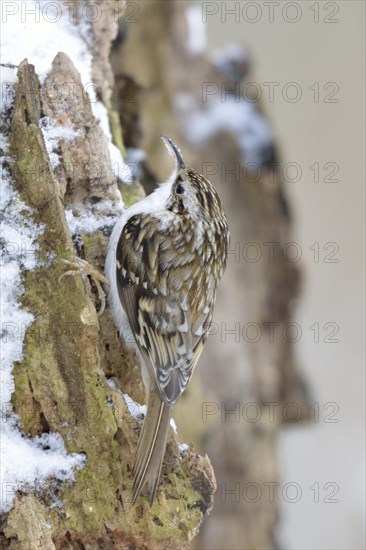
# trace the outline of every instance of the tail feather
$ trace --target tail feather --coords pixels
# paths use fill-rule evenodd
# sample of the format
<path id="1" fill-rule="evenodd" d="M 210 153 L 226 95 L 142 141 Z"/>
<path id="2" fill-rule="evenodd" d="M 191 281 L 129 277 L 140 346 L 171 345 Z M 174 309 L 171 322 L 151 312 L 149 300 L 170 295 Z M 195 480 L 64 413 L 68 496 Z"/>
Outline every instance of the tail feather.
<path id="1" fill-rule="evenodd" d="M 171 408 L 162 402 L 154 387 L 149 393 L 147 412 L 143 427 L 140 436 L 135 457 L 133 469 L 134 480 L 133 485 L 133 496 L 132 501 L 133 505 L 147 482 L 148 483 L 150 495 L 150 501 L 151 507 L 154 502 L 159 481 L 162 463 L 165 452 L 167 436 L 170 424 Z"/>

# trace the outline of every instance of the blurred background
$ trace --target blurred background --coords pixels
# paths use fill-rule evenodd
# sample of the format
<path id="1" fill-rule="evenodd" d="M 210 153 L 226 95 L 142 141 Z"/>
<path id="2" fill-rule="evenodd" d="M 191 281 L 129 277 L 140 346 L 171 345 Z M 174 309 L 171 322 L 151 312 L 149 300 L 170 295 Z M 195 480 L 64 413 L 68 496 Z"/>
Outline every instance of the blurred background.
<path id="1" fill-rule="evenodd" d="M 68 9 L 77 4 L 75 28 L 64 12 L 57 36 L 51 15 L 60 4 L 44 0 L 41 25 L 48 33 L 34 32 L 32 15 L 21 17 L 31 2 L 7 3 L 8 14 L 20 8 L 20 24 L 9 35 L 5 68 L 11 70 L 27 55 L 44 77 L 60 47 L 72 57 L 85 85 L 91 77 L 97 85 L 91 94 L 95 118 L 108 136 L 109 146 L 100 138 L 86 142 L 85 153 L 94 142 L 114 152 L 112 180 L 118 182 L 127 206 L 167 179 L 173 165 L 158 135 L 167 134 L 178 144 L 187 163 L 210 179 L 219 191 L 230 222 L 231 240 L 227 270 L 219 288 L 216 309 L 207 344 L 192 381 L 174 411 L 179 439 L 211 459 L 217 482 L 213 511 L 205 519 L 192 547 L 201 550 L 316 550 L 365 549 L 365 287 L 365 2 L 356 0 L 236 1 L 143 0 L 63 2 Z M 193 504 L 205 514 L 212 490 L 209 486 L 207 498 Z M 118 16 L 118 33 L 108 58 Z M 106 189 L 110 182 L 103 175 L 98 180 Z M 77 159 L 80 150 L 68 146 Z M 89 188 L 90 174 L 84 181 Z"/>
<path id="2" fill-rule="evenodd" d="M 278 534 L 281 546 L 288 548 L 364 548 L 364 448 L 364 272 L 364 122 L 364 47 L 365 3 L 359 2 L 314 3 L 320 10 L 320 22 L 315 25 L 310 2 L 300 2 L 304 17 L 298 23 L 288 24 L 281 16 L 271 24 L 263 14 L 263 23 L 229 26 L 213 24 L 208 30 L 211 45 L 218 45 L 234 37 L 248 47 L 253 56 L 254 80 L 258 82 L 272 81 L 284 84 L 293 80 L 300 85 L 303 97 L 296 103 L 285 102 L 279 93 L 272 104 L 266 104 L 266 109 L 280 147 L 283 163 L 296 162 L 302 169 L 302 177 L 297 183 L 286 182 L 285 187 L 294 215 L 294 238 L 302 247 L 303 293 L 294 317 L 303 329 L 303 336 L 297 344 L 296 353 L 314 399 L 320 406 L 319 422 L 285 430 L 280 434 L 278 449 L 281 482 L 297 481 L 303 489 L 302 496 L 296 504 L 282 500 Z M 328 82 L 334 82 L 336 103 L 326 103 L 324 94 L 317 104 L 310 89 L 317 81 L 322 88 Z M 337 183 L 327 183 L 324 171 L 316 182 L 310 167 L 317 162 L 323 167 L 331 161 L 337 166 Z M 309 328 L 318 322 L 321 330 L 330 321 L 338 331 L 333 343 L 327 341 L 325 329 L 316 343 Z M 326 482 L 333 482 L 339 490 L 334 503 L 326 502 L 333 486 L 323 487 Z M 326 24 L 321 17 L 338 9 L 335 24 Z M 319 261 L 314 261 L 312 244 L 318 242 L 321 250 Z M 333 248 L 338 251 L 335 255 L 336 263 L 327 263 L 326 256 Z M 319 482 L 319 503 L 314 500 L 314 490 L 308 489 Z M 326 414 L 335 411 L 335 423 L 327 423 Z"/>
<path id="3" fill-rule="evenodd" d="M 293 213 L 293 237 L 302 247 L 303 292 L 294 317 L 302 328 L 302 338 L 296 343 L 296 353 L 313 399 L 319 406 L 319 423 L 312 420 L 300 427 L 292 426 L 281 433 L 278 442 L 278 454 L 281 484 L 294 480 L 302 487 L 302 496 L 295 504 L 281 499 L 278 535 L 279 546 L 286 548 L 361 548 L 365 547 L 364 532 L 364 420 L 364 259 L 364 151 L 365 141 L 364 122 L 365 3 L 352 2 L 302 2 L 282 13 L 283 2 L 277 7 L 271 23 L 268 9 L 260 2 L 247 13 L 247 19 L 260 19 L 255 24 L 242 20 L 237 25 L 229 15 L 225 25 L 215 16 L 208 18 L 207 28 L 210 47 L 222 46 L 233 38 L 247 47 L 253 61 L 253 80 L 263 88 L 263 103 L 281 151 L 282 164 L 296 162 L 296 169 L 284 183 Z M 286 101 L 280 90 L 290 82 L 295 82 L 297 102 Z M 277 82 L 272 103 L 265 89 L 263 82 Z M 322 172 L 317 181 L 314 177 L 314 163 L 318 163 Z M 314 338 L 314 323 L 319 323 L 320 332 L 318 342 Z M 327 182 L 326 173 L 337 169 L 333 182 Z M 332 328 L 337 329 L 333 343 L 326 338 Z M 333 90 L 335 103 L 327 103 L 326 95 Z M 328 263 L 326 257 L 333 249 L 336 262 Z M 319 83 L 320 94 L 315 103 L 314 83 Z M 319 243 L 319 257 L 314 256 L 314 243 Z M 319 10 L 319 23 L 314 23 L 314 10 Z M 337 495 L 326 501 L 332 490 L 338 490 Z M 319 483 L 319 500 L 314 497 Z M 299 20 L 295 23 L 286 22 L 286 14 L 288 19 Z"/>
<path id="4" fill-rule="evenodd" d="M 365 419 L 364 356 L 364 191 L 365 3 L 357 1 L 319 2 L 150 2 L 130 2 L 129 20 L 121 22 L 111 57 L 119 92 L 118 104 L 129 161 L 138 165 L 138 175 L 148 193 L 168 175 L 171 165 L 155 135 L 170 134 L 179 144 L 190 164 L 216 183 L 228 214 L 232 235 L 229 265 L 220 289 L 212 332 L 193 382 L 174 413 L 181 440 L 192 442 L 200 453 L 208 453 L 214 465 L 218 485 L 214 509 L 195 540 L 195 548 L 364 549 L 364 429 Z"/>
<path id="5" fill-rule="evenodd" d="M 294 318 L 302 328 L 302 338 L 296 343 L 296 354 L 313 399 L 319 406 L 319 423 L 313 418 L 301 427 L 291 426 L 280 433 L 278 451 L 281 484 L 296 481 L 302 489 L 302 497 L 295 503 L 281 499 L 278 535 L 279 546 L 286 548 L 365 548 L 364 531 L 365 503 L 364 463 L 365 404 L 364 363 L 364 242 L 365 52 L 365 3 L 351 2 L 307 2 L 289 3 L 285 11 L 281 2 L 270 21 L 269 7 L 259 3 L 247 12 L 247 20 L 259 18 L 255 24 L 245 21 L 243 16 L 237 25 L 229 15 L 225 25 L 215 16 L 208 18 L 207 30 L 210 49 L 234 39 L 247 47 L 253 61 L 253 80 L 263 88 L 263 103 L 281 152 L 282 164 L 296 163 L 296 167 L 283 184 L 293 212 L 293 236 L 302 248 L 301 266 L 304 285 Z M 286 101 L 281 92 L 289 81 L 295 83 L 293 98 L 299 97 L 297 102 Z M 264 82 L 277 82 L 272 102 L 265 87 Z M 314 177 L 315 163 L 319 163 L 321 175 Z M 326 337 L 333 329 L 338 332 L 331 339 Z M 318 340 L 313 337 L 318 326 L 320 331 Z M 327 179 L 327 174 L 334 170 L 338 173 Z M 319 84 L 319 98 L 313 94 Z M 335 490 L 334 498 L 325 498 Z M 318 488 L 319 483 L 319 499 L 314 498 Z"/>

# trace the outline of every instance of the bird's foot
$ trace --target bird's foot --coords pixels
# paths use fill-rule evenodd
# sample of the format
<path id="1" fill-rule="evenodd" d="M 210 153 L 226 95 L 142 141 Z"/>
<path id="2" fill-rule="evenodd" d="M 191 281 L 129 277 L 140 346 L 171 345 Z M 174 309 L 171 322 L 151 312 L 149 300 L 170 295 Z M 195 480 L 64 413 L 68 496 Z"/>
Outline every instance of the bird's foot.
<path id="1" fill-rule="evenodd" d="M 106 302 L 106 294 L 102 286 L 102 283 L 108 285 L 110 284 L 107 278 L 103 275 L 90 264 L 86 260 L 76 257 L 75 261 L 65 259 L 61 259 L 60 261 L 71 268 L 65 272 L 59 277 L 58 282 L 60 282 L 64 276 L 86 275 L 91 277 L 95 283 L 98 292 L 98 296 L 101 303 L 101 306 L 98 312 L 98 316 L 102 315 L 104 311 Z"/>

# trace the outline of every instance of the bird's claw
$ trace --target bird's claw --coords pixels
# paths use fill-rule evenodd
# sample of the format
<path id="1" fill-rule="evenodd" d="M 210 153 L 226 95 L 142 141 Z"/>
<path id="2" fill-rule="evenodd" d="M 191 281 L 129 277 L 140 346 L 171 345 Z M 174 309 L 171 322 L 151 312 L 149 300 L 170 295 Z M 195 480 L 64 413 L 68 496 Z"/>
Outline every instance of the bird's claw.
<path id="1" fill-rule="evenodd" d="M 105 277 L 90 264 L 85 260 L 81 258 L 76 257 L 75 262 L 67 259 L 62 259 L 59 261 L 66 265 L 72 268 L 65 272 L 57 279 L 60 283 L 64 276 L 86 275 L 90 276 L 94 281 L 96 285 L 101 306 L 97 313 L 99 317 L 104 311 L 106 303 L 106 294 L 103 288 L 101 283 L 108 285 L 110 284 L 107 278 Z"/>

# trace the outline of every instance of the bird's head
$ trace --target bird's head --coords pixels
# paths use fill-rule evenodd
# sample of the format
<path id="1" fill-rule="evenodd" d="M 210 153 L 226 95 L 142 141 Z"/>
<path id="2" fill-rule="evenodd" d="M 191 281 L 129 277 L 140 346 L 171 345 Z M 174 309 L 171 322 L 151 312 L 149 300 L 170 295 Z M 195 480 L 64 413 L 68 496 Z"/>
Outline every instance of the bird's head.
<path id="1" fill-rule="evenodd" d="M 170 194 L 167 203 L 167 209 L 179 215 L 184 215 L 196 220 L 200 219 L 213 222 L 221 219 L 226 220 L 218 193 L 210 181 L 186 165 L 179 149 L 171 139 L 165 136 L 161 136 L 164 143 L 175 162 L 175 169 L 169 181 L 170 189 Z"/>

